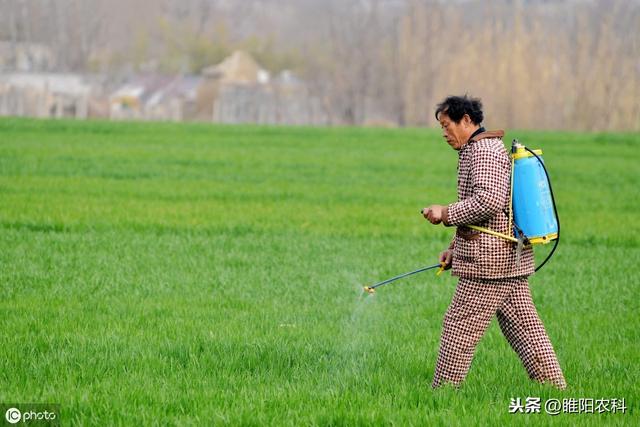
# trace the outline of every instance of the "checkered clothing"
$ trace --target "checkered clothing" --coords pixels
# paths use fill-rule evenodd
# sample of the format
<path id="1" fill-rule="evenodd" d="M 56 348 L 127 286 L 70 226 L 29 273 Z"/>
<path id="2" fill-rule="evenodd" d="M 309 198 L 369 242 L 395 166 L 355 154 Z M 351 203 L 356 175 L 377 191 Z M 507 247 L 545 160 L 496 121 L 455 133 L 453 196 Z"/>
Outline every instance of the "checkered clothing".
<path id="1" fill-rule="evenodd" d="M 566 383 L 552 346 L 532 301 L 528 283 L 526 277 L 498 280 L 460 279 L 452 302 L 445 315 L 439 353 L 432 386 L 436 388 L 447 382 L 457 386 L 463 381 L 470 367 L 476 346 L 485 332 L 495 313 L 503 333 L 521 360 L 531 379 L 552 384 L 561 389 L 566 388 Z"/>
<path id="2" fill-rule="evenodd" d="M 502 142 L 503 131 L 491 131 L 478 134 L 459 150 L 458 177 L 458 202 L 448 205 L 443 215 L 443 222 L 449 226 L 457 226 L 457 231 L 450 247 L 453 251 L 452 274 L 459 277 L 495 279 L 531 275 L 534 271 L 533 251 L 530 246 L 524 247 L 521 254 L 519 265 L 516 261 L 516 244 L 495 236 L 473 230 L 464 225 L 476 225 L 509 235 L 513 235 L 507 214 L 509 209 L 510 182 L 511 178 L 511 162 Z"/>

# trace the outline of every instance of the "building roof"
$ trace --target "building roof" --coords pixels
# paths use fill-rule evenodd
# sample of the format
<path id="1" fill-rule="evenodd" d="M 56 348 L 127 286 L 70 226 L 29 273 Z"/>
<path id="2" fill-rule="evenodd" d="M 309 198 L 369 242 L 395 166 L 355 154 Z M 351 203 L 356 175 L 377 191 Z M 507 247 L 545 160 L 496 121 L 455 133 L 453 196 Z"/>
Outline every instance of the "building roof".
<path id="1" fill-rule="evenodd" d="M 121 101 L 132 102 L 139 105 L 146 105 L 151 106 L 156 105 L 168 99 L 182 98 L 187 99 L 195 99 L 198 86 L 203 78 L 196 76 L 172 76 L 148 75 L 146 76 L 137 76 L 118 88 L 111 96 L 112 101 L 117 102 Z"/>
<path id="2" fill-rule="evenodd" d="M 257 63 L 253 57 L 248 53 L 244 51 L 238 50 L 218 64 L 213 66 L 208 67 L 202 70 L 202 74 L 206 77 L 219 79 L 222 83 L 243 83 L 247 84 L 256 83 L 266 83 L 269 79 L 269 73 Z"/>

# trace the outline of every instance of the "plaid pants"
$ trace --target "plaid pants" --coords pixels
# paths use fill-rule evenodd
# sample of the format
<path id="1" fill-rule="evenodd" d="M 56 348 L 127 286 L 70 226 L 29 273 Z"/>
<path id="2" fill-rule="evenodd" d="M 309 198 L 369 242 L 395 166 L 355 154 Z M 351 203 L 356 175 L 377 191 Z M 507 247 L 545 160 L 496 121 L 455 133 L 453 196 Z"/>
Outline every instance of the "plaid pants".
<path id="1" fill-rule="evenodd" d="M 436 388 L 448 382 L 457 387 L 466 377 L 472 361 L 476 346 L 484 334 L 495 314 L 504 335 L 521 360 L 531 379 L 541 382 L 548 382 L 561 389 L 566 388 L 566 383 L 551 343 L 534 306 L 526 276 L 496 280 L 470 279 L 460 278 L 452 302 L 445 314 L 439 352 L 432 387 Z"/>

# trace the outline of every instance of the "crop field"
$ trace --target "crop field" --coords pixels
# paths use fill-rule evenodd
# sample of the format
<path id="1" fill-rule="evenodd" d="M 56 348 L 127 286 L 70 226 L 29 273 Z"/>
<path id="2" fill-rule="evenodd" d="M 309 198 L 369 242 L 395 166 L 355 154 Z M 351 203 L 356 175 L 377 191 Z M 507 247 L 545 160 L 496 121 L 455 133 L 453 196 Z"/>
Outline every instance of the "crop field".
<path id="1" fill-rule="evenodd" d="M 555 256 L 530 282 L 535 303 L 556 350 L 569 386 L 564 392 L 532 382 L 494 322 L 479 345 L 469 376 L 461 389 L 431 389 L 443 316 L 455 290 L 456 277 L 425 272 L 385 286 L 372 296 L 361 295 L 362 286 L 434 263 L 453 235 L 454 229 L 430 225 L 418 212 L 425 205 L 455 201 L 457 154 L 441 139 L 439 130 L 419 129 L 298 128 L 186 124 L 44 121 L 0 118 L 0 403 L 59 403 L 61 425 L 349 425 L 637 425 L 640 396 L 640 134 L 594 134 L 507 131 L 506 144 L 516 137 L 531 148 L 543 148 L 558 206 L 563 235 Z M 549 414 L 543 409 L 546 400 L 625 399 L 626 412 Z M 511 398 L 540 397 L 541 413 L 509 413 Z M 538 263 L 550 248 L 537 248 Z"/>

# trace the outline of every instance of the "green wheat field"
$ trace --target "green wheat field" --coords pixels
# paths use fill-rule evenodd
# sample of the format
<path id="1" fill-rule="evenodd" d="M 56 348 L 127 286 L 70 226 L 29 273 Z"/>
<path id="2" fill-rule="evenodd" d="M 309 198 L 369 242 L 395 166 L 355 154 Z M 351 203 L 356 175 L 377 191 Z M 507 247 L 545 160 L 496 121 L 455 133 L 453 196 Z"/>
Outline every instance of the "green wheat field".
<path id="1" fill-rule="evenodd" d="M 434 129 L 330 129 L 184 124 L 45 121 L 0 119 L 0 403 L 59 403 L 61 425 L 308 425 L 331 426 L 372 425 L 638 425 L 640 354 L 640 173 L 640 135 L 507 131 L 506 144 L 516 137 L 529 147 L 542 148 L 556 196 L 562 229 L 560 246 L 549 264 L 530 279 L 534 300 L 556 350 L 569 385 L 565 392 L 531 382 L 494 321 L 478 348 L 470 373 L 462 389 L 430 389 L 443 317 L 455 289 L 456 277 L 425 272 L 380 288 L 374 296 L 363 296 L 361 287 L 435 262 L 455 230 L 428 224 L 418 212 L 424 205 L 455 201 L 457 156 Z M 548 399 L 625 399 L 626 412 L 548 415 L 543 406 Z M 511 398 L 541 397 L 541 413 L 508 413 Z M 537 248 L 538 263 L 550 247 Z"/>

